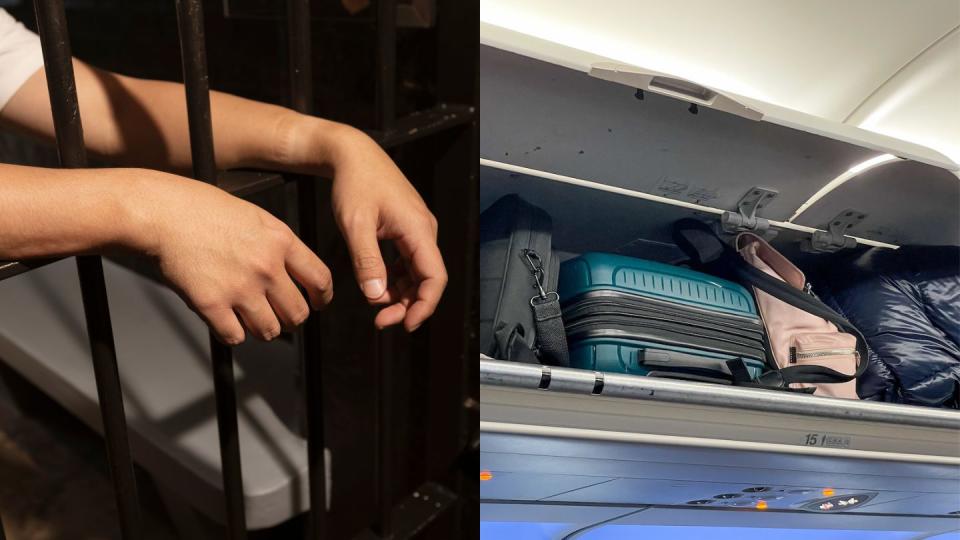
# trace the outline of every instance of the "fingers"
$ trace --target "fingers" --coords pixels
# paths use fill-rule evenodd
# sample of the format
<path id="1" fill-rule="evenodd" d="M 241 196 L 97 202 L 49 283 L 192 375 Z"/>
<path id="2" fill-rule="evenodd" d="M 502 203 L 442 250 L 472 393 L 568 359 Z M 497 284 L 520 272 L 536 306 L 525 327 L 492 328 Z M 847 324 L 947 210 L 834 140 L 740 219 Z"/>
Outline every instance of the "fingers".
<path id="1" fill-rule="evenodd" d="M 413 302 L 416 296 L 416 288 L 412 283 L 409 277 L 405 276 L 396 280 L 394 285 L 390 287 L 384 297 L 387 298 L 390 305 L 381 310 L 375 318 L 374 323 L 377 328 L 380 329 L 401 323 L 404 319 L 406 315 L 407 309 Z M 395 279 L 393 274 L 390 279 Z"/>
<path id="2" fill-rule="evenodd" d="M 270 341 L 281 333 L 281 326 L 276 315 L 266 297 L 258 295 L 250 299 L 244 304 L 236 308 L 244 326 L 254 335 L 266 341 Z"/>
<path id="3" fill-rule="evenodd" d="M 381 310 L 376 316 L 374 320 L 374 324 L 378 330 L 401 323 L 404 319 L 407 309 L 405 305 L 401 303 L 395 303 Z"/>
<path id="4" fill-rule="evenodd" d="M 404 327 L 409 332 L 416 330 L 429 317 L 433 314 L 446 286 L 448 278 L 438 247 L 432 242 L 424 242 L 411 252 L 411 270 L 419 280 L 416 293 L 416 300 L 407 310 L 404 320 Z"/>
<path id="5" fill-rule="evenodd" d="M 219 341 L 224 344 L 231 346 L 238 345 L 244 341 L 245 333 L 243 328 L 233 310 L 229 308 L 220 308 L 216 309 L 208 309 L 200 313 Z"/>
<path id="6" fill-rule="evenodd" d="M 349 248 L 356 278 L 365 297 L 372 303 L 381 298 L 387 290 L 387 273 L 378 244 L 376 219 L 374 215 L 364 216 L 349 220 L 342 225 L 342 230 Z"/>
<path id="7" fill-rule="evenodd" d="M 310 313 L 310 309 L 305 299 L 294 283 L 284 274 L 266 292 L 269 303 L 284 329 L 291 330 L 304 322 Z"/>
<path id="8" fill-rule="evenodd" d="M 297 239 L 292 246 L 287 254 L 285 265 L 288 273 L 299 283 L 304 287 L 310 299 L 310 305 L 317 311 L 331 302 L 333 296 L 332 277 L 328 268 L 305 244 Z"/>

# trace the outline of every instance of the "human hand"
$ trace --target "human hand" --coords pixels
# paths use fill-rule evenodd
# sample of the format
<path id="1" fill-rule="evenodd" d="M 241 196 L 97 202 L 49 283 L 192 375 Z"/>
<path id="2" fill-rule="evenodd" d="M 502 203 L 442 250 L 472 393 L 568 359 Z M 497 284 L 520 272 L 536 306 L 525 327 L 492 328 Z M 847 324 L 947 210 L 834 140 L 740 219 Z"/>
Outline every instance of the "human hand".
<path id="1" fill-rule="evenodd" d="M 384 306 L 373 322 L 379 328 L 401 323 L 408 332 L 416 330 L 435 310 L 447 282 L 447 274 L 437 244 L 437 222 L 417 192 L 390 158 L 372 139 L 355 130 L 341 141 L 342 148 L 332 166 L 333 174 L 332 202 L 334 215 L 349 247 L 357 281 L 369 303 Z M 400 257 L 388 268 L 383 259 L 379 245 L 379 240 L 391 240 L 396 247 Z"/>
<path id="2" fill-rule="evenodd" d="M 134 248 L 157 258 L 161 271 L 181 296 L 207 323 L 218 339 L 231 346 L 244 341 L 245 329 L 258 338 L 270 340 L 279 335 L 282 328 L 292 328 L 302 323 L 311 313 L 306 301 L 296 286 L 294 280 L 306 290 L 313 308 L 319 309 L 331 301 L 333 292 L 330 272 L 321 260 L 295 236 L 284 223 L 260 208 L 207 184 L 163 173 L 142 171 L 151 178 L 137 184 L 136 200 L 143 201 L 138 207 L 139 226 Z"/>

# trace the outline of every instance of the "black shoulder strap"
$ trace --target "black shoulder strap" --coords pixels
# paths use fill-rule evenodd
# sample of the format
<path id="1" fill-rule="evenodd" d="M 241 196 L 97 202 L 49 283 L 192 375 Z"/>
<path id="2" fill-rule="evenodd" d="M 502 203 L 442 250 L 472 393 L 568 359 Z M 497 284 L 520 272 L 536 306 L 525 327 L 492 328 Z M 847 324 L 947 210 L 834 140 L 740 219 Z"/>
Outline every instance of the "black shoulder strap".
<path id="1" fill-rule="evenodd" d="M 550 292 L 545 297 L 535 296 L 529 301 L 533 310 L 537 346 L 540 358 L 544 364 L 563 367 L 570 367 L 570 363 L 565 330 L 562 318 L 562 312 L 557 292 Z"/>
<path id="2" fill-rule="evenodd" d="M 859 357 L 856 372 L 851 376 L 826 367 L 809 365 L 780 368 L 779 375 L 784 384 L 799 382 L 814 383 L 843 383 L 857 378 L 866 370 L 868 359 L 866 342 L 861 333 L 847 320 L 814 296 L 804 293 L 752 266 L 720 239 L 708 225 L 695 219 L 682 219 L 673 226 L 676 244 L 696 262 L 713 272 L 757 288 L 786 303 L 827 320 L 856 337 Z"/>

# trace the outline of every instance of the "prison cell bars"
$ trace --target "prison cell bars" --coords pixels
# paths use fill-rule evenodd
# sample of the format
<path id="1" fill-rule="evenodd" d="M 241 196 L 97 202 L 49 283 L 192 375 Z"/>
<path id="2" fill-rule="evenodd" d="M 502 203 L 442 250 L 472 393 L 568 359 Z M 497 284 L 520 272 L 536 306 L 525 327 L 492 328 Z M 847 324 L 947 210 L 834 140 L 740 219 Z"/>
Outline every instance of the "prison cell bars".
<path id="1" fill-rule="evenodd" d="M 203 16 L 202 0 L 176 0 L 178 30 L 186 96 L 193 174 L 197 180 L 217 185 L 217 172 L 214 148 Z M 228 538 L 235 540 L 244 540 L 247 536 L 237 416 L 236 393 L 232 349 L 219 341 L 210 333 L 210 346 L 225 501 Z"/>
<path id="2" fill-rule="evenodd" d="M 307 318 L 299 333 L 301 371 L 304 376 L 309 500 L 310 507 L 307 518 L 307 539 L 320 540 L 325 536 L 326 493 L 325 428 L 324 417 L 319 317 Z M 287 0 L 286 6 L 291 107 L 298 112 L 310 115 L 313 103 L 311 18 L 310 0 Z M 314 252 L 318 252 L 317 193 L 316 178 L 294 174 L 297 190 L 299 233 L 302 241 Z"/>
<path id="3" fill-rule="evenodd" d="M 110 470 L 115 492 L 123 539 L 138 539 L 143 537 L 135 478 L 129 443 L 102 263 L 100 256 L 79 256 L 77 262 L 84 312 L 90 344 Z M 64 6 L 62 0 L 35 0 L 34 4 L 54 122 L 60 165 L 65 168 L 81 168 L 87 166 L 87 157 L 77 96 Z"/>

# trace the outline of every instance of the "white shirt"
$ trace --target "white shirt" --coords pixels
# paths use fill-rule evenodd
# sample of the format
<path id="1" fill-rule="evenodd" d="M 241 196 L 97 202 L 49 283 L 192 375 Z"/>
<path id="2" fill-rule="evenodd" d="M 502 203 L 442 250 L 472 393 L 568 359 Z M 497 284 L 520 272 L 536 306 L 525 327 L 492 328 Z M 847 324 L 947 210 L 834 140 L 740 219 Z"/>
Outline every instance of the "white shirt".
<path id="1" fill-rule="evenodd" d="M 29 77 L 38 71 L 43 65 L 42 53 L 38 36 L 27 29 L 4 10 L 0 8 L 0 110 L 4 107 L 10 99 Z"/>

